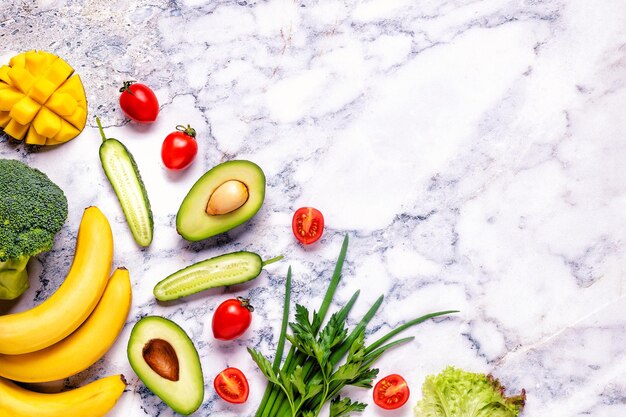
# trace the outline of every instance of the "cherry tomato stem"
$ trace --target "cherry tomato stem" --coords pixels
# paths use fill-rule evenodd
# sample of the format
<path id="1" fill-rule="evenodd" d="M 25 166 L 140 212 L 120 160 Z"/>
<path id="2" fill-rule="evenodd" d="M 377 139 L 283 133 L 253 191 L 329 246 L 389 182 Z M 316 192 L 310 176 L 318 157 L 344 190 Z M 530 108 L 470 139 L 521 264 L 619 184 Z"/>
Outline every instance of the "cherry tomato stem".
<path id="1" fill-rule="evenodd" d="M 196 137 L 196 130 L 193 128 L 188 124 L 186 128 L 184 125 L 178 125 L 176 126 L 176 130 L 182 132 L 191 137 L 194 138 Z"/>

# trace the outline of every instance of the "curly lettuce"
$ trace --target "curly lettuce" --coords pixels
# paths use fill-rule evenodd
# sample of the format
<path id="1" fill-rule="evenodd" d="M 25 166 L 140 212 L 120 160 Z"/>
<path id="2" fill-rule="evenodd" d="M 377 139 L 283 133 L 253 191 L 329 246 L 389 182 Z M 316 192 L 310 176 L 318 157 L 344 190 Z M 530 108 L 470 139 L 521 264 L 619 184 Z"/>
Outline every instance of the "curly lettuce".
<path id="1" fill-rule="evenodd" d="M 520 395 L 506 397 L 504 388 L 499 381 L 490 375 L 481 374 L 464 371 L 450 366 L 437 375 L 431 375 L 427 377 L 422 387 L 423 397 L 417 404 L 414 410 L 416 417 L 514 417 L 519 415 L 525 405 L 525 390 L 522 390 Z"/>

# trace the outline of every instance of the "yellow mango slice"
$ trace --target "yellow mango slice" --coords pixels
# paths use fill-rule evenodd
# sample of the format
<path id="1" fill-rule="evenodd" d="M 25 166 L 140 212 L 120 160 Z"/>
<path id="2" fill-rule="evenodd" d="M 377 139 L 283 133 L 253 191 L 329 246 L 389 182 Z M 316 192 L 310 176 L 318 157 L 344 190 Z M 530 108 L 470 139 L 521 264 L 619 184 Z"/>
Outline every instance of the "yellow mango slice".
<path id="1" fill-rule="evenodd" d="M 67 121 L 77 128 L 82 131 L 86 125 L 87 113 L 85 109 L 81 107 L 77 107 L 75 111 L 72 115 L 64 117 Z"/>
<path id="2" fill-rule="evenodd" d="M 12 57 L 8 65 L 0 66 L 0 127 L 5 127 L 5 133 L 18 139 L 26 138 L 26 143 L 42 145 L 58 144 L 76 137 L 85 127 L 87 115 L 87 106 L 86 97 L 82 81 L 67 62 L 53 54 L 42 51 L 32 50 Z"/>
<path id="3" fill-rule="evenodd" d="M 31 128 L 32 129 L 29 129 L 27 135 L 26 133 L 25 143 L 33 145 L 45 145 L 47 142 L 47 138 L 43 136 L 38 134 L 35 129 Z"/>
<path id="4" fill-rule="evenodd" d="M 0 127 L 4 128 L 7 125 L 11 119 L 9 115 L 9 111 L 0 111 Z"/>
<path id="5" fill-rule="evenodd" d="M 73 97 L 77 101 L 85 100 L 85 93 L 83 85 L 81 80 L 78 75 L 73 75 L 59 87 L 58 86 L 58 91 L 61 92 L 66 93 Z"/>
<path id="6" fill-rule="evenodd" d="M 44 76 L 47 79 L 52 82 L 55 86 L 57 88 L 70 77 L 74 70 L 70 65 L 61 58 L 57 58 L 49 67 L 47 71 Z"/>
<path id="7" fill-rule="evenodd" d="M 61 127 L 59 131 L 52 139 L 58 142 L 65 142 L 77 136 L 81 132 L 77 128 L 73 126 L 69 123 L 61 119 Z"/>
<path id="8" fill-rule="evenodd" d="M 56 87 L 52 82 L 45 78 L 41 78 L 36 81 L 29 92 L 29 96 L 39 103 L 44 104 L 55 91 Z"/>
<path id="9" fill-rule="evenodd" d="M 12 85 L 12 82 L 9 76 L 8 77 L 8 72 L 10 69 L 10 67 L 6 65 L 4 65 L 0 67 L 0 80 L 1 80 L 5 83 Z"/>
<path id="10" fill-rule="evenodd" d="M 61 116 L 69 116 L 73 114 L 76 109 L 78 105 L 77 101 L 72 97 L 69 94 L 56 91 L 45 104 L 47 108 L 51 110 Z"/>
<path id="11" fill-rule="evenodd" d="M 25 96 L 20 100 L 11 108 L 10 113 L 10 117 L 22 125 L 26 125 L 32 121 L 41 107 L 41 105 L 37 103 L 29 97 Z"/>
<path id="12" fill-rule="evenodd" d="M 32 125 L 39 134 L 44 136 L 50 138 L 54 137 L 59 131 L 61 127 L 61 118 L 57 115 L 45 107 L 42 107 L 40 111 L 35 118 L 32 123 Z"/>
<path id="13" fill-rule="evenodd" d="M 0 111 L 10 111 L 13 106 L 24 97 L 23 93 L 11 87 L 11 88 L 0 89 Z"/>
<path id="14" fill-rule="evenodd" d="M 41 54 L 36 51 L 28 51 L 25 56 L 26 69 L 35 76 L 39 76 L 43 74 L 46 69 L 47 57 L 43 54 Z"/>
<path id="15" fill-rule="evenodd" d="M 4 132 L 10 136 L 18 140 L 22 140 L 28 129 L 30 125 L 24 125 L 20 124 L 13 119 L 12 118 L 4 128 Z"/>
<path id="16" fill-rule="evenodd" d="M 26 53 L 22 53 L 12 57 L 9 62 L 9 66 L 12 67 L 18 67 L 25 68 L 26 64 Z"/>
<path id="17" fill-rule="evenodd" d="M 7 72 L 11 80 L 16 87 L 25 94 L 27 93 L 35 82 L 37 79 L 24 68 L 20 67 L 13 67 Z"/>

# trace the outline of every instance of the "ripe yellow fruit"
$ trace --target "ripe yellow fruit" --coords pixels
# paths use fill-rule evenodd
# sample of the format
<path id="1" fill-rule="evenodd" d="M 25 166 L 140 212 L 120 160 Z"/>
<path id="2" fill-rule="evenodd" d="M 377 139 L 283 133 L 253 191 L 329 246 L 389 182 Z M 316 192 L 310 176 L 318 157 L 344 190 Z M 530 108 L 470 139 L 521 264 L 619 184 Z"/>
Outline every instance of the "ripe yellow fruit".
<path id="1" fill-rule="evenodd" d="M 66 278 L 57 290 L 45 301 L 29 310 L 0 316 L 0 353 L 15 355 L 33 352 L 51 346 L 74 332 L 90 315 L 100 300 L 107 284 L 113 256 L 113 235 L 108 220 L 98 208 L 93 206 L 85 209 L 79 228 L 74 259 Z"/>
<path id="2" fill-rule="evenodd" d="M 102 378 L 81 387 L 68 391 L 52 394 L 38 393 L 19 386 L 6 379 L 0 378 L 0 417 L 104 417 L 114 406 L 123 393 L 126 387 L 126 383 L 122 375 L 118 374 Z"/>
<path id="3" fill-rule="evenodd" d="M 19 355 L 10 355 L 0 354 L 0 376 L 11 380 L 23 382 L 47 382 L 66 378 L 86 369 L 97 361 L 110 349 L 124 326 L 131 304 L 132 293 L 129 272 L 124 268 L 117 268 L 109 280 L 103 295 L 93 312 L 79 328 L 64 339 L 44 349 Z"/>
<path id="4" fill-rule="evenodd" d="M 48 52 L 32 50 L 15 56 L 10 60 L 9 65 L 0 66 L 0 126 L 6 134 L 18 140 L 25 140 L 27 144 L 42 145 L 55 145 L 73 139 L 85 128 L 87 114 L 87 102 L 82 82 L 71 66 L 61 58 Z"/>

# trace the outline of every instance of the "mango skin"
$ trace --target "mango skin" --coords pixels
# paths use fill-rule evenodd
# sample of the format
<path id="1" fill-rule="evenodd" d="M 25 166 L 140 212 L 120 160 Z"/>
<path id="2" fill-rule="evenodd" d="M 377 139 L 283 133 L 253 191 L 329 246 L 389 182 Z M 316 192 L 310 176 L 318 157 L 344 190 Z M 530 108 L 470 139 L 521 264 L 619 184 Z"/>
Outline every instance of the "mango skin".
<path id="1" fill-rule="evenodd" d="M 0 128 L 8 135 L 17 140 L 24 140 L 26 144 L 39 145 L 57 145 L 68 141 L 79 135 L 85 127 L 87 118 L 87 101 L 82 81 L 71 66 L 61 58 L 49 52 L 31 50 L 12 57 L 7 65 L 0 66 Z"/>

